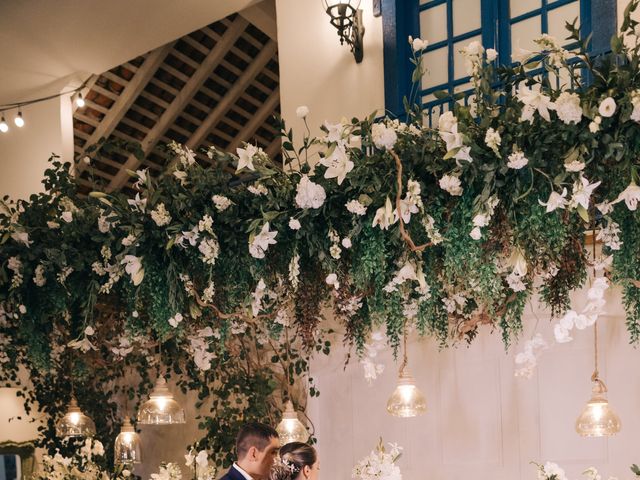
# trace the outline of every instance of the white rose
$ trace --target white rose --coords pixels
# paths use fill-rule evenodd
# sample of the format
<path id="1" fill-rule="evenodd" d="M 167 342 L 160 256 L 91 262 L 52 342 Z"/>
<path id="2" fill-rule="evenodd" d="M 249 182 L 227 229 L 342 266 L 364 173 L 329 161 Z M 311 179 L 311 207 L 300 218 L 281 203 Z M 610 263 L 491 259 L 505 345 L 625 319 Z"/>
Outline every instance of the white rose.
<path id="1" fill-rule="evenodd" d="M 440 188 L 446 191 L 450 194 L 454 196 L 458 196 L 462 195 L 463 191 L 459 178 L 453 175 L 444 175 L 439 181 Z"/>
<path id="2" fill-rule="evenodd" d="M 497 58 L 498 54 L 498 52 L 494 49 L 490 48 L 486 50 L 487 60 L 487 61 L 491 62 L 495 60 Z"/>
<path id="3" fill-rule="evenodd" d="M 470 233 L 471 238 L 475 240 L 480 240 L 482 235 L 480 227 L 474 227 Z"/>
<path id="4" fill-rule="evenodd" d="M 372 138 L 374 143 L 377 148 L 389 150 L 393 148 L 397 140 L 397 135 L 394 129 L 386 126 L 382 123 L 377 123 L 372 126 Z"/>
<path id="5" fill-rule="evenodd" d="M 73 218 L 73 215 L 71 211 L 65 211 L 61 214 L 61 218 L 67 223 L 68 223 L 72 222 Z"/>
<path id="6" fill-rule="evenodd" d="M 615 100 L 611 97 L 606 97 L 600 104 L 598 111 L 601 116 L 607 118 L 613 116 L 616 110 L 616 104 Z"/>
<path id="7" fill-rule="evenodd" d="M 342 246 L 347 249 L 351 247 L 352 245 L 351 239 L 348 237 L 346 237 L 342 239 Z"/>
<path id="8" fill-rule="evenodd" d="M 289 228 L 293 230 L 298 230 L 301 228 L 301 224 L 298 219 L 290 218 L 289 224 Z"/>

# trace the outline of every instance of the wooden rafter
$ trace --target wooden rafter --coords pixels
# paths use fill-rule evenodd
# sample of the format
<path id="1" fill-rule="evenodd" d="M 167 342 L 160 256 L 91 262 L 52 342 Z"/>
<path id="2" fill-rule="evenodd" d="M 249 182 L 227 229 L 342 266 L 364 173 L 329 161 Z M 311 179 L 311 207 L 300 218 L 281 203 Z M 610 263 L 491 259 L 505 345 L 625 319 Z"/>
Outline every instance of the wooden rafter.
<path id="1" fill-rule="evenodd" d="M 216 66 L 222 61 L 225 55 L 247 26 L 247 21 L 242 17 L 238 16 L 225 32 L 220 40 L 209 52 L 198 69 L 179 92 L 155 125 L 148 133 L 142 142 L 142 149 L 145 156 L 154 148 L 163 134 L 173 123 L 177 117 L 207 79 Z M 117 190 L 125 185 L 129 177 L 126 171 L 127 169 L 134 170 L 141 164 L 135 155 L 130 155 L 120 171 L 116 174 L 107 187 L 107 191 Z"/>
<path id="2" fill-rule="evenodd" d="M 243 130 L 239 133 L 231 144 L 227 148 L 228 151 L 235 152 L 236 148 L 243 142 L 248 142 L 260 126 L 266 121 L 269 116 L 273 114 L 280 101 L 279 88 L 274 89 L 268 98 L 245 126 Z"/>

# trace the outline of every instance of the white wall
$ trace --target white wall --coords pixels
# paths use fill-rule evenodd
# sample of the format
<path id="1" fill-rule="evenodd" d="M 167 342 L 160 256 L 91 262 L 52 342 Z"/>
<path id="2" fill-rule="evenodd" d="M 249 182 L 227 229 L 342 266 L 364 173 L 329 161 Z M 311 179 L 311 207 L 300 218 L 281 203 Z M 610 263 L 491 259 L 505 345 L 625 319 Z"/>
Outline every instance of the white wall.
<path id="1" fill-rule="evenodd" d="M 608 386 L 610 403 L 621 418 L 623 427 L 618 435 L 608 440 L 581 438 L 574 432 L 574 422 L 590 395 L 590 378 L 593 368 L 593 328 L 575 332 L 574 343 L 555 345 L 549 315 L 537 307 L 527 308 L 523 342 L 531 336 L 536 328 L 552 346 L 542 353 L 536 374 L 530 379 L 514 378 L 514 354 L 522 350 L 522 343 L 505 352 L 498 333 L 490 335 L 486 327 L 470 347 L 463 344 L 454 349 L 439 351 L 434 341 L 411 341 L 409 349 L 409 366 L 428 402 L 428 411 L 424 416 L 410 419 L 395 418 L 386 413 L 386 402 L 395 386 L 397 367 L 388 351 L 382 357 L 386 366 L 383 374 L 371 387 L 365 382 L 361 366 L 352 361 L 343 373 L 344 350 L 337 341 L 330 358 L 320 358 L 313 362 L 313 375 L 322 395 L 312 401 L 310 413 L 317 430 L 323 478 L 348 479 L 352 467 L 375 446 L 380 435 L 387 442 L 398 442 L 405 450 L 400 462 L 404 480 L 460 480 L 472 478 L 486 480 L 512 480 L 537 478 L 531 462 L 555 461 L 564 467 L 570 478 L 577 478 L 587 466 L 596 466 L 605 477 L 630 478 L 629 466 L 639 461 L 637 446 L 640 439 L 640 418 L 637 414 L 640 403 L 640 379 L 634 368 L 640 359 L 640 353 L 628 344 L 619 292 L 608 295 L 607 316 L 600 320 L 601 376 Z M 584 291 L 574 295 L 574 304 L 578 307 L 584 303 Z"/>
<path id="2" fill-rule="evenodd" d="M 304 127 L 302 122 L 296 118 L 295 111 L 298 106 L 306 105 L 310 108 L 309 125 L 316 134 L 320 125 L 326 120 L 336 123 L 343 117 L 366 116 L 374 110 L 384 108 L 384 80 L 382 42 L 382 19 L 372 17 L 372 0 L 363 0 L 360 7 L 363 11 L 363 20 L 365 28 L 364 41 L 364 59 L 358 65 L 348 47 L 340 44 L 336 29 L 330 23 L 330 18 L 323 9 L 320 0 L 276 0 L 280 73 L 281 109 L 283 118 L 300 136 Z"/>

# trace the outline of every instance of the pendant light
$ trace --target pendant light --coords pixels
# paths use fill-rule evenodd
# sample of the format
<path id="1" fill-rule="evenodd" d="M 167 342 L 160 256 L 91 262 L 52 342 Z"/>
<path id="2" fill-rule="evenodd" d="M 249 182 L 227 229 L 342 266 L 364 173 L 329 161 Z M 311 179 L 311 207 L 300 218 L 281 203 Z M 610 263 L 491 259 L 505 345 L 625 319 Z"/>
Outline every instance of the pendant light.
<path id="1" fill-rule="evenodd" d="M 606 394 L 607 390 L 606 386 L 603 381 L 599 378 L 598 363 L 598 324 L 597 319 L 594 325 L 595 363 L 595 368 L 591 378 L 593 384 L 592 389 L 592 396 L 576 421 L 575 426 L 577 433 L 584 437 L 595 437 L 610 436 L 619 432 L 621 428 L 621 423 L 619 418 L 609 405 Z"/>
<path id="2" fill-rule="evenodd" d="M 59 438 L 78 437 L 92 437 L 96 432 L 95 424 L 92 419 L 84 414 L 79 407 L 77 401 L 73 395 L 69 403 L 66 414 L 56 423 L 56 434 Z"/>
<path id="3" fill-rule="evenodd" d="M 415 380 L 410 374 L 407 367 L 408 362 L 407 347 L 407 332 L 405 327 L 403 343 L 404 343 L 403 361 L 399 370 L 398 380 L 396 388 L 387 403 L 387 412 L 394 416 L 407 418 L 421 415 L 426 412 L 426 401 L 424 396 L 415 384 Z"/>
<path id="4" fill-rule="evenodd" d="M 176 400 L 168 388 L 164 377 L 160 376 L 157 380 L 148 400 L 142 406 L 138 412 L 137 420 L 139 424 L 152 425 L 185 424 L 185 415 L 184 410 Z"/>
<path id="5" fill-rule="evenodd" d="M 114 460 L 117 465 L 130 466 L 141 463 L 141 442 L 138 434 L 131 423 L 130 419 L 127 415 L 122 425 L 121 430 L 115 441 L 114 451 Z"/>
<path id="6" fill-rule="evenodd" d="M 283 418 L 276 428 L 281 444 L 285 444 L 293 442 L 300 442 L 305 443 L 309 437 L 309 433 L 304 424 L 300 421 L 291 401 L 287 400 L 283 414 Z"/>

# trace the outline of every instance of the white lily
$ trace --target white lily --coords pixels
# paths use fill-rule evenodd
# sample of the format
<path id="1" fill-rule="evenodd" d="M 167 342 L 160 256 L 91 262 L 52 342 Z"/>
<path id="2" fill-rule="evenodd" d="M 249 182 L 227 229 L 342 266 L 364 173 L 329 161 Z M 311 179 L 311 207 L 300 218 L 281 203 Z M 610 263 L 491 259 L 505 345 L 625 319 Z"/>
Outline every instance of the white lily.
<path id="1" fill-rule="evenodd" d="M 636 185 L 635 181 L 631 181 L 631 182 L 624 191 L 620 193 L 616 200 L 613 202 L 614 204 L 620 202 L 624 200 L 627 207 L 630 211 L 635 211 L 640 200 L 640 188 Z"/>
<path id="2" fill-rule="evenodd" d="M 567 193 L 568 193 L 566 188 L 563 188 L 561 195 L 554 191 L 550 194 L 549 198 L 546 203 L 538 200 L 539 204 L 546 207 L 546 212 L 549 213 L 559 208 L 564 209 L 568 202 L 566 199 Z"/>
<path id="3" fill-rule="evenodd" d="M 520 121 L 527 121 L 532 122 L 534 113 L 537 111 L 542 118 L 549 122 L 550 118 L 549 110 L 554 110 L 555 106 L 549 96 L 543 94 L 542 92 L 534 90 L 524 85 L 520 85 L 518 89 L 517 97 L 524 105 L 522 116 Z"/>
<path id="4" fill-rule="evenodd" d="M 327 167 L 323 177 L 328 179 L 332 178 L 336 178 L 339 186 L 343 182 L 347 174 L 353 170 L 354 164 L 350 159 L 348 153 L 343 145 L 338 145 L 329 156 L 321 159 L 319 163 Z"/>
<path id="5" fill-rule="evenodd" d="M 144 269 L 141 262 L 142 258 L 137 257 L 133 255 L 126 255 L 121 262 L 121 264 L 125 265 L 125 270 L 131 277 L 133 283 L 136 287 L 141 283 L 144 277 Z"/>
<path id="6" fill-rule="evenodd" d="M 373 220 L 372 227 L 379 226 L 381 229 L 386 230 L 393 224 L 397 221 L 397 217 L 395 214 L 390 198 L 387 196 L 384 206 L 377 209 L 376 213 Z"/>
<path id="7" fill-rule="evenodd" d="M 263 226 L 259 234 L 255 236 L 251 241 L 250 239 L 249 248 L 250 254 L 255 258 L 261 259 L 265 257 L 265 253 L 268 249 L 269 245 L 273 245 L 277 243 L 275 239 L 278 233 L 277 231 L 269 231 L 269 222 L 266 222 Z"/>
<path id="8" fill-rule="evenodd" d="M 588 179 L 581 175 L 579 179 L 574 183 L 573 194 L 569 207 L 574 208 L 580 205 L 586 210 L 588 210 L 591 196 L 593 192 L 601 183 L 601 181 L 590 183 Z"/>

